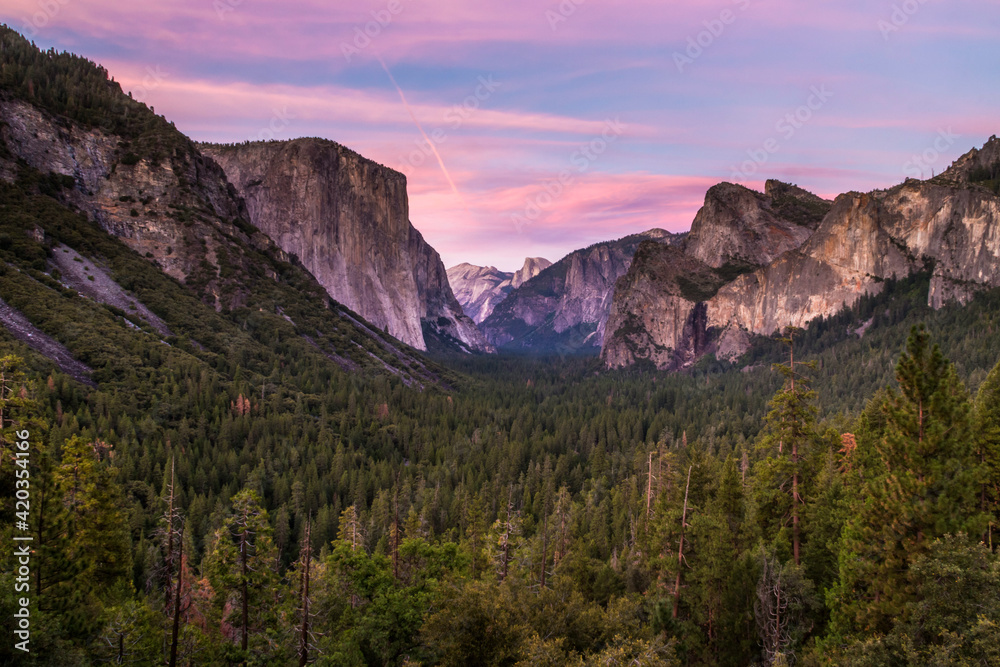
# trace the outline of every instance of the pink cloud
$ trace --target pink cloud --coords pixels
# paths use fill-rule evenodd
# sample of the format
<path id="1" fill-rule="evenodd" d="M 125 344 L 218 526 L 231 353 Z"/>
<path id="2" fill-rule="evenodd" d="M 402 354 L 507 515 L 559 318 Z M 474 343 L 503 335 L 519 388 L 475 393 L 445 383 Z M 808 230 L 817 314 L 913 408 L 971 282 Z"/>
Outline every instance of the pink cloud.
<path id="1" fill-rule="evenodd" d="M 518 266 L 525 256 L 540 254 L 555 260 L 574 250 L 594 242 L 619 237 L 657 227 L 675 231 L 686 230 L 703 201 L 705 192 L 715 181 L 703 178 L 642 173 L 616 174 L 578 174 L 556 197 L 546 198 L 545 181 L 500 186 L 487 191 L 468 193 L 465 198 L 469 209 L 442 189 L 411 190 L 411 220 L 438 250 L 449 266 L 463 261 L 495 263 L 499 266 Z M 532 202 L 541 202 L 536 218 L 525 212 Z M 527 224 L 517 224 L 514 215 L 525 217 Z"/>

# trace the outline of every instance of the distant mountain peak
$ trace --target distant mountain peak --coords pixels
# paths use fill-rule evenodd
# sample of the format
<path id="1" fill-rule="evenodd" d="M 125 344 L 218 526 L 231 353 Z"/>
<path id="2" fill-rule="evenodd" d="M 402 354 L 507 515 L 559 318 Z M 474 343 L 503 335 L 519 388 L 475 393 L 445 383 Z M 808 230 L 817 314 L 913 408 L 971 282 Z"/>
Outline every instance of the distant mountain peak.
<path id="1" fill-rule="evenodd" d="M 970 150 L 943 173 L 925 181 L 911 178 L 892 188 L 865 193 L 849 192 L 831 202 L 795 186 L 771 180 L 766 182 L 764 194 L 725 182 L 710 188 L 681 254 L 659 246 L 644 246 L 616 290 L 602 355 L 608 367 L 624 366 L 646 358 L 661 368 L 685 368 L 712 351 L 721 358 L 735 359 L 749 347 L 749 334 L 769 335 L 788 325 L 803 327 L 817 317 L 834 315 L 866 294 L 881 293 L 887 280 L 906 277 L 934 266 L 926 302 L 936 309 L 950 301 L 967 302 L 977 290 L 1000 286 L 1000 237 L 989 232 L 1000 225 L 1000 141 L 994 135 L 982 148 Z"/>
<path id="2" fill-rule="evenodd" d="M 510 292 L 537 275 L 552 264 L 548 259 L 537 257 L 525 258 L 522 268 L 515 272 L 503 272 L 492 266 L 483 267 L 467 263 L 462 263 L 448 269 L 448 278 L 457 299 L 466 314 L 478 324 L 486 319 L 497 305 L 503 301 Z"/>

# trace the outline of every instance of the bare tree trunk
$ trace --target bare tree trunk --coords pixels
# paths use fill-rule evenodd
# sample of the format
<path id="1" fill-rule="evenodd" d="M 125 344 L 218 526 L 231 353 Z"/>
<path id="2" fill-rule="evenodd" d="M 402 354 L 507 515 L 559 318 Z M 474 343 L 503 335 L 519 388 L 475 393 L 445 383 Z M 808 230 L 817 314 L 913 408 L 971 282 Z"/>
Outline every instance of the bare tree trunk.
<path id="1" fill-rule="evenodd" d="M 541 588 L 545 588 L 546 584 L 546 572 L 547 550 L 547 543 L 548 539 L 547 528 L 547 505 L 543 503 L 543 547 L 541 569 L 540 584 Z"/>
<path id="2" fill-rule="evenodd" d="M 174 493 L 175 469 L 173 456 L 171 462 L 171 478 L 169 490 L 169 494 L 167 520 L 167 535 L 168 541 L 166 559 L 166 580 L 167 584 L 165 588 L 165 608 L 169 608 L 171 594 L 170 585 L 173 575 L 172 571 L 174 554 L 173 553 L 173 537 Z"/>
<path id="3" fill-rule="evenodd" d="M 792 510 L 793 532 L 793 558 L 796 565 L 800 565 L 800 544 L 801 538 L 800 515 L 800 504 L 801 500 L 798 488 L 799 484 L 798 455 L 798 443 L 793 439 L 792 446 L 792 462 L 793 466 L 792 497 L 793 503 Z"/>
<path id="4" fill-rule="evenodd" d="M 648 519 L 651 512 L 652 488 L 652 460 L 653 452 L 649 452 L 648 467 L 647 492 L 647 503 L 646 514 Z"/>
<path id="5" fill-rule="evenodd" d="M 248 539 L 247 530 L 245 529 L 241 536 L 240 546 L 241 572 L 241 620 L 242 624 L 241 639 L 241 648 L 245 653 L 248 649 L 248 623 L 249 619 L 248 598 L 248 566 L 247 559 Z"/>
<path id="6" fill-rule="evenodd" d="M 679 608 L 680 592 L 682 580 L 683 554 L 686 524 L 686 514 L 691 472 L 694 465 L 691 465 L 688 471 L 682 515 L 681 531 L 680 536 L 678 552 L 678 568 L 675 581 L 674 602 L 672 614 L 672 618 L 677 619 L 679 612 Z"/>
<path id="7" fill-rule="evenodd" d="M 176 667 L 176 661 L 181 611 L 181 597 L 183 578 L 183 555 L 182 553 L 178 570 L 176 588 L 174 594 L 174 606 L 170 658 L 169 667 Z M 184 527 L 181 523 L 179 538 L 182 542 Z"/>
<path id="8" fill-rule="evenodd" d="M 394 580 L 399 581 L 399 538 L 400 534 L 399 513 L 398 503 L 399 499 L 399 477 L 397 473 L 394 495 L 394 513 L 393 534 L 392 555 Z"/>
<path id="9" fill-rule="evenodd" d="M 311 523 L 309 518 L 307 518 L 305 541 L 304 571 L 302 576 L 301 597 L 302 619 L 300 638 L 299 667 L 303 667 L 308 663 L 309 601 L 309 581 L 311 558 Z"/>
<path id="10" fill-rule="evenodd" d="M 507 516 L 504 528 L 504 536 L 502 556 L 502 562 L 501 560 L 502 570 L 500 580 L 501 582 L 506 579 L 508 572 L 510 542 L 511 522 L 512 500 L 512 485 L 509 490 L 507 509 Z"/>
<path id="11" fill-rule="evenodd" d="M 662 464 L 663 454 L 661 448 L 658 443 L 657 454 L 658 463 L 657 470 L 657 478 L 656 497 L 659 498 L 661 494 L 662 490 Z"/>

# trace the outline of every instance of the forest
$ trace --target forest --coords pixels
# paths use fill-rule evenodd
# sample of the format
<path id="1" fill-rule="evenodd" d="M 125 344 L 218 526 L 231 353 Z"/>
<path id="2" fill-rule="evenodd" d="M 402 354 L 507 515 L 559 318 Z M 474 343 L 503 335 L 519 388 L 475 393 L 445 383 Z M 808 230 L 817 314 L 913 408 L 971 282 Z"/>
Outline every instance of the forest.
<path id="1" fill-rule="evenodd" d="M 0 327 L 0 609 L 9 620 L 26 607 L 31 637 L 25 653 L 10 635 L 0 648 L 2 664 L 115 665 L 1000 665 L 1000 290 L 982 291 L 965 305 L 927 307 L 930 271 L 884 284 L 881 292 L 799 330 L 754 339 L 753 349 L 733 364 L 708 357 L 681 374 L 644 366 L 608 372 L 596 357 L 412 355 L 406 363 L 423 368 L 420 384 L 375 363 L 351 371 L 322 353 L 319 344 L 361 350 L 358 360 L 384 353 L 362 330 L 322 307 L 300 268 L 281 263 L 274 279 L 249 275 L 251 300 L 242 307 L 217 310 L 65 203 L 60 192 L 74 184 L 18 163 L 14 182 L 0 182 L 0 297 L 93 370 L 89 382 L 77 381 Z M 166 159 L 194 149 L 154 113 L 129 99 L 87 60 L 28 47 L 6 35 L 0 42 L 0 93 L 126 138 L 132 155 Z M 65 245 L 102 267 L 165 322 L 174 335 L 163 337 L 135 315 L 91 300 L 62 285 L 49 260 Z M 20 571 L 18 537 L 31 537 L 28 576 Z"/>
<path id="2" fill-rule="evenodd" d="M 17 431 L 31 432 L 32 651 L 22 664 L 95 664 L 564 665 L 997 664 L 1000 647 L 1000 559 L 996 554 L 1000 461 L 1000 368 L 985 363 L 996 348 L 997 293 L 983 294 L 971 305 L 929 312 L 917 305 L 927 283 L 915 278 L 809 329 L 759 343 L 740 369 L 709 360 L 689 374 L 602 371 L 596 358 L 446 358 L 458 386 L 418 390 L 387 378 L 331 373 L 322 383 L 309 363 L 276 352 L 274 382 L 238 367 L 229 375 L 202 364 L 166 365 L 147 340 L 134 375 L 89 389 L 58 373 L 21 344 L 6 338 L 0 369 L 0 417 L 3 421 L 4 563 L 12 563 Z M 14 571 L 4 567 L 2 605 L 9 618 L 15 612 Z M 883 321 L 859 338 L 847 324 L 875 311 Z"/>

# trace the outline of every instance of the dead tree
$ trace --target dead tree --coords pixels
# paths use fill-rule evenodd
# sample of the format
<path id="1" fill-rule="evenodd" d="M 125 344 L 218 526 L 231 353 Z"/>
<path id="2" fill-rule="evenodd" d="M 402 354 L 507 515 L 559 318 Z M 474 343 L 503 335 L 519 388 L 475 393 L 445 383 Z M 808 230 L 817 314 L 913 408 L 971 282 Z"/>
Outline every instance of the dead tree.
<path id="1" fill-rule="evenodd" d="M 678 558 L 674 592 L 674 602 L 672 614 L 672 618 L 677 619 L 679 612 L 680 591 L 682 582 L 683 555 L 685 535 L 685 530 L 687 526 L 686 519 L 687 505 L 691 474 L 693 468 L 693 464 L 688 471 L 682 515 L 681 527 L 678 551 Z"/>
<path id="2" fill-rule="evenodd" d="M 299 667 L 303 667 L 309 662 L 309 620 L 310 614 L 309 607 L 310 603 L 309 594 L 311 558 L 311 519 L 307 519 L 303 549 L 304 553 L 302 559 L 300 579 L 300 609 L 302 617 L 300 630 L 299 655 Z"/>

